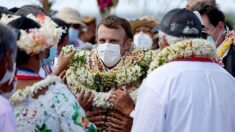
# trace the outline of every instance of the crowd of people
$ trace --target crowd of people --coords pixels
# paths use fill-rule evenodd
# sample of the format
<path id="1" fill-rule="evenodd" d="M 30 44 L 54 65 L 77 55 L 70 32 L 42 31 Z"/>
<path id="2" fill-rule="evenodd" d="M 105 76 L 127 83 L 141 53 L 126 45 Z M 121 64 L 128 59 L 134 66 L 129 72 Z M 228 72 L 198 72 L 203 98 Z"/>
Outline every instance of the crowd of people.
<path id="1" fill-rule="evenodd" d="M 226 22 L 224 14 L 218 7 L 215 0 L 200 1 L 196 0 L 188 0 L 186 7 L 173 9 L 166 13 L 160 21 L 151 16 L 143 16 L 134 20 L 130 20 L 114 15 L 108 15 L 98 22 L 94 17 L 84 16 L 83 18 L 77 10 L 70 8 L 65 8 L 51 15 L 40 7 L 32 5 L 26 5 L 20 8 L 8 9 L 0 6 L 0 113 L 0 132 L 7 132 L 58 132 L 62 131 L 67 132 L 110 132 L 194 132 L 198 131 L 203 132 L 220 132 L 224 131 L 229 132 L 235 131 L 235 111 L 235 101 L 235 56 L 235 33 L 230 25 Z"/>

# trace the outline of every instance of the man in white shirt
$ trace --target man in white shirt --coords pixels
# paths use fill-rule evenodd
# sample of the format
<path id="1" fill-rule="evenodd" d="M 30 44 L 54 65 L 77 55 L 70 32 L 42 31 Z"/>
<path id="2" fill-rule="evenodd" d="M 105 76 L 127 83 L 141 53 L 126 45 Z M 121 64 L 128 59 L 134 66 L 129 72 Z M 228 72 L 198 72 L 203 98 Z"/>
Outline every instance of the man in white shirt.
<path id="1" fill-rule="evenodd" d="M 16 84 L 15 77 L 15 62 L 17 49 L 16 44 L 16 36 L 12 30 L 10 28 L 0 24 L 0 70 L 0 119 L 0 131 L 3 132 L 15 132 L 16 130 L 16 124 L 12 109 L 8 100 L 15 91 L 16 86 L 14 85 Z"/>
<path id="2" fill-rule="evenodd" d="M 183 9 L 173 9 L 164 16 L 160 25 L 160 43 L 169 46 L 164 49 L 165 53 L 160 52 L 157 59 L 158 68 L 151 72 L 144 81 L 140 88 L 134 115 L 134 121 L 132 129 L 133 132 L 213 132 L 235 132 L 235 111 L 235 79 L 230 74 L 217 64 L 210 59 L 215 54 L 215 50 L 211 43 L 208 41 L 200 39 L 190 39 L 193 38 L 197 38 L 201 36 L 201 31 L 200 22 L 196 16 L 190 11 Z M 171 54 L 174 59 L 168 60 L 163 58 L 159 59 L 160 54 L 165 55 L 168 53 L 168 59 L 171 58 Z M 184 57 L 176 57 L 181 55 L 176 53 L 181 53 L 185 52 Z M 186 44 L 189 49 L 179 46 Z M 175 52 L 167 52 L 175 50 Z"/>

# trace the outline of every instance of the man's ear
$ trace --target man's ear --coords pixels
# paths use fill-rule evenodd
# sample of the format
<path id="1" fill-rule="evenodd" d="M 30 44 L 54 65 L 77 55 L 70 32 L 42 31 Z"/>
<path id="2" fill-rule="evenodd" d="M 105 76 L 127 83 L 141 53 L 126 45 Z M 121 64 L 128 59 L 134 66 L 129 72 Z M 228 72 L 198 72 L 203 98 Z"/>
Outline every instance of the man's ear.
<path id="1" fill-rule="evenodd" d="M 165 34 L 161 39 L 160 44 L 160 48 L 163 49 L 168 46 L 169 46 L 169 45 L 165 36 Z"/>
<path id="2" fill-rule="evenodd" d="M 132 42 L 132 39 L 128 38 L 125 43 L 125 50 L 129 50 L 131 46 Z"/>
<path id="3" fill-rule="evenodd" d="M 220 21 L 218 24 L 218 26 L 221 32 L 222 31 L 223 31 L 225 26 L 224 22 Z"/>

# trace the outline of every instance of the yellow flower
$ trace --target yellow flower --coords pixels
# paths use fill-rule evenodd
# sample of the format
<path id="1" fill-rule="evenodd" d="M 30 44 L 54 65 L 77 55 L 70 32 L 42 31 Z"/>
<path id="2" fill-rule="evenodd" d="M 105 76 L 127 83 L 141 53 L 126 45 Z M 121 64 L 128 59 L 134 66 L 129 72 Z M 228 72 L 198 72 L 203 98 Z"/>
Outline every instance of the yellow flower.
<path id="1" fill-rule="evenodd" d="M 217 51 L 217 55 L 219 58 L 223 57 L 224 53 L 228 50 L 230 46 L 233 42 L 232 39 L 227 39 L 224 43 L 224 45 L 223 43 L 221 49 Z"/>

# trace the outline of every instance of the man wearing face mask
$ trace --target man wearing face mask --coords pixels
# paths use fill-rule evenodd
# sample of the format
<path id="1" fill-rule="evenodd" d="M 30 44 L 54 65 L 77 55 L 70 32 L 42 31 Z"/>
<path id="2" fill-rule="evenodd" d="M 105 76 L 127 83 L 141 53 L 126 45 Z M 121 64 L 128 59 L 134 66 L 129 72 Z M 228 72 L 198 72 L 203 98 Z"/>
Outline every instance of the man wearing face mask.
<path id="1" fill-rule="evenodd" d="M 65 8 L 61 10 L 56 14 L 55 13 L 55 18 L 56 18 L 60 19 L 64 21 L 68 24 L 69 24 L 68 35 L 69 39 L 69 43 L 74 45 L 75 47 L 79 47 L 83 45 L 85 43 L 80 39 L 79 38 L 79 34 L 81 29 L 85 28 L 86 26 L 81 20 L 80 14 L 77 10 L 70 8 Z"/>
<path id="2" fill-rule="evenodd" d="M 80 103 L 87 112 L 88 119 L 96 124 L 96 125 L 100 131 L 130 131 L 132 123 L 132 119 L 129 111 L 123 110 L 118 110 L 119 106 L 115 105 L 117 100 L 116 95 L 110 94 L 116 90 L 127 91 L 125 92 L 131 96 L 130 101 L 126 99 L 121 100 L 130 107 L 135 108 L 133 103 L 136 100 L 138 88 L 143 79 L 147 74 L 147 70 L 152 59 L 156 51 L 150 50 L 130 50 L 133 35 L 129 22 L 123 18 L 111 15 L 101 20 L 97 27 L 96 42 L 97 40 L 97 48 L 90 51 L 79 51 L 80 53 L 76 54 L 74 61 L 67 70 L 67 82 L 71 91 L 77 96 Z M 88 89 L 93 92 L 83 92 L 84 89 Z M 92 82 L 88 81 L 92 79 Z"/>
<path id="3" fill-rule="evenodd" d="M 235 77 L 235 46 L 231 43 L 235 40 L 234 38 L 235 36 L 233 32 L 229 31 L 228 27 L 225 24 L 225 18 L 223 12 L 219 10 L 216 6 L 211 5 L 205 2 L 199 2 L 191 8 L 193 9 L 191 10 L 197 11 L 199 12 L 202 18 L 203 23 L 205 27 L 205 32 L 209 34 L 208 35 L 207 40 L 211 41 L 215 46 L 217 49 L 217 55 L 223 62 L 227 71 Z M 231 39 L 231 42 L 228 46 L 226 46 L 227 44 L 226 43 L 228 39 Z"/>
<path id="4" fill-rule="evenodd" d="M 160 23 L 153 18 L 149 16 L 144 16 L 140 18 L 135 20 L 130 21 L 131 27 L 132 27 L 132 31 L 134 35 L 133 42 L 133 48 L 136 49 L 157 49 L 158 47 L 158 41 L 156 37 L 154 32 L 152 32 L 153 28 L 157 27 L 159 24 Z"/>
<path id="5" fill-rule="evenodd" d="M 15 69 L 16 49 L 16 37 L 12 30 L 8 27 L 1 25 L 0 26 L 0 37 L 1 35 L 0 44 L 0 71 L 0 131 L 3 132 L 16 132 L 16 126 L 15 119 L 13 115 L 12 109 L 8 101 L 8 100 L 15 91 L 16 89 L 15 83 L 16 85 L 15 76 Z"/>

